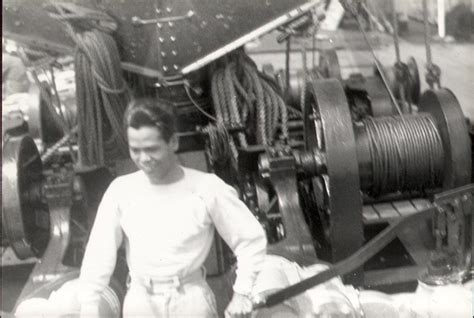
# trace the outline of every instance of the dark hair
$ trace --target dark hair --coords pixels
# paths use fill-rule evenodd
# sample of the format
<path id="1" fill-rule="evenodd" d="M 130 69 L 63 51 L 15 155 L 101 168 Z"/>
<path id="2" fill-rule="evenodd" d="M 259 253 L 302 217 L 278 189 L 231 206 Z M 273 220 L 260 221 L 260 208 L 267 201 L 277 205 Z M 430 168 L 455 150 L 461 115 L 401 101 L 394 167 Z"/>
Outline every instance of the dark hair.
<path id="1" fill-rule="evenodd" d="M 131 127 L 135 129 L 145 126 L 157 127 L 166 142 L 169 142 L 172 135 L 176 132 L 177 120 L 173 106 L 161 100 L 150 98 L 138 98 L 140 99 L 135 99 L 130 102 L 125 112 L 124 119 L 124 123 L 125 129 Z"/>

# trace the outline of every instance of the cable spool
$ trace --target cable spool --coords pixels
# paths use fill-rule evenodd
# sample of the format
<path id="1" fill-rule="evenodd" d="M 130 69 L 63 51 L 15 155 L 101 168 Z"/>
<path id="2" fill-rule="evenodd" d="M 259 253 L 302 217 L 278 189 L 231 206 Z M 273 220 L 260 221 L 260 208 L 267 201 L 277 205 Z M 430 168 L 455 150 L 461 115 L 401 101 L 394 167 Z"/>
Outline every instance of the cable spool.
<path id="1" fill-rule="evenodd" d="M 436 190 L 447 190 L 470 183 L 471 165 L 468 130 L 460 105 L 452 92 L 445 88 L 436 90 L 428 90 L 419 99 L 419 114 L 411 115 L 370 118 L 364 119 L 360 125 L 356 124 L 354 128 L 357 142 L 357 158 L 359 166 L 361 189 L 375 197 L 385 194 L 398 192 L 407 194 L 424 192 Z"/>
<path id="2" fill-rule="evenodd" d="M 352 120 L 346 94 L 340 82 L 335 79 L 319 79 L 312 82 L 308 93 L 308 107 L 305 113 L 305 129 L 306 151 L 323 154 L 325 158 L 325 169 L 312 174 L 311 180 L 315 196 L 318 202 L 318 211 L 327 241 L 331 247 L 331 260 L 339 260 L 349 255 L 361 246 L 363 239 L 362 211 L 363 201 L 360 192 L 363 190 L 374 196 L 405 191 L 410 195 L 427 190 L 446 190 L 468 184 L 471 176 L 471 162 L 470 143 L 466 121 L 457 100 L 452 92 L 446 89 L 429 90 L 422 95 L 419 102 L 419 114 L 413 115 L 378 117 L 358 122 Z"/>
<path id="3" fill-rule="evenodd" d="M 362 183 L 362 189 L 367 191 L 374 196 L 398 191 L 402 192 L 419 191 L 440 187 L 443 179 L 444 165 L 444 151 L 441 137 L 432 114 L 424 113 L 416 115 L 407 115 L 403 117 L 394 116 L 375 118 L 367 118 L 362 121 L 364 132 L 357 134 L 359 145 L 362 138 L 367 138 L 366 143 L 363 147 L 358 147 L 359 152 L 365 148 L 369 151 L 370 166 L 368 175 L 361 174 Z"/>

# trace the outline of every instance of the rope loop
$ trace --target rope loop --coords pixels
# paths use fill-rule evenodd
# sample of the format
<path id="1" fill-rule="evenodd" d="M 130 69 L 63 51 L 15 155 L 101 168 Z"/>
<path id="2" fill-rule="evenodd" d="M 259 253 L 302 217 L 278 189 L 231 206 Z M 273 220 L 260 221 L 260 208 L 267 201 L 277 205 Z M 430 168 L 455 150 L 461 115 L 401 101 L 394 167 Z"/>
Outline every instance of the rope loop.
<path id="1" fill-rule="evenodd" d="M 47 9 L 50 15 L 65 24 L 66 31 L 76 44 L 75 55 L 76 94 L 78 110 L 79 130 L 78 135 L 80 164 L 87 166 L 105 165 L 127 154 L 127 142 L 122 126 L 123 114 L 130 98 L 130 92 L 122 73 L 120 56 L 117 45 L 111 34 L 117 29 L 117 23 L 108 14 L 71 3 L 58 2 L 50 5 Z"/>
<path id="2" fill-rule="evenodd" d="M 259 72 L 254 61 L 242 51 L 240 50 L 229 54 L 215 63 L 211 76 L 211 92 L 217 121 L 229 127 L 242 126 L 248 127 L 247 133 L 237 132 L 235 143 L 244 148 L 249 144 L 268 145 L 277 138 L 278 127 L 283 138 L 288 139 L 288 110 L 277 84 L 271 79 Z M 255 131 L 255 136 L 249 133 Z"/>

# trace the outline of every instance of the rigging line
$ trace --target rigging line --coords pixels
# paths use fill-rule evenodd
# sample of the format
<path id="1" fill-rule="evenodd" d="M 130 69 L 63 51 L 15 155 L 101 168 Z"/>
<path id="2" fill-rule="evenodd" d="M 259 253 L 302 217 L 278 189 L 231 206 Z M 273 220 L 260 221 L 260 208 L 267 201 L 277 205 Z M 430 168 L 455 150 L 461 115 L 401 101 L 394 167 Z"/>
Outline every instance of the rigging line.
<path id="1" fill-rule="evenodd" d="M 313 28 L 312 37 L 312 70 L 314 70 L 316 65 L 315 64 L 315 59 L 316 41 L 316 28 Z"/>
<path id="2" fill-rule="evenodd" d="M 395 0 L 391 0 L 393 24 L 393 37 L 395 49 L 397 63 L 400 63 L 401 59 L 400 57 L 399 40 L 399 36 L 398 31 L 399 33 L 398 23 L 398 19 L 396 9 L 396 2 Z"/>
<path id="3" fill-rule="evenodd" d="M 426 53 L 427 62 L 427 66 L 430 68 L 432 65 L 432 57 L 430 43 L 429 29 L 427 12 L 428 12 L 427 4 L 427 0 L 423 0 L 422 2 L 423 6 L 423 11 L 424 31 L 424 37 Z"/>
<path id="4" fill-rule="evenodd" d="M 291 37 L 290 35 L 287 39 L 286 43 L 285 60 L 286 77 L 285 80 L 285 91 L 289 90 L 290 82 L 290 63 L 291 43 Z"/>
<path id="5" fill-rule="evenodd" d="M 403 114 L 397 100 L 396 99 L 386 77 L 386 75 L 381 64 L 376 55 L 371 45 L 366 33 L 363 29 L 360 19 L 358 15 L 354 15 L 357 21 L 358 26 L 363 35 L 365 41 L 368 46 L 376 64 L 377 69 L 388 92 L 393 105 L 398 113 L 399 115 L 403 117 Z"/>
<path id="6" fill-rule="evenodd" d="M 64 113 L 63 109 L 63 105 L 61 101 L 57 87 L 54 73 L 54 69 L 52 65 L 49 65 L 49 71 L 51 75 L 51 86 L 53 91 L 54 97 L 58 106 L 59 114 L 62 119 L 67 130 L 67 133 L 71 133 L 72 127 L 73 126 Z"/>
<path id="7" fill-rule="evenodd" d="M 191 95 L 189 89 L 188 83 L 186 81 L 184 84 L 184 87 L 188 97 L 191 101 L 194 106 L 203 114 L 210 119 L 216 122 L 217 122 L 217 119 L 213 116 L 200 107 L 198 104 Z"/>

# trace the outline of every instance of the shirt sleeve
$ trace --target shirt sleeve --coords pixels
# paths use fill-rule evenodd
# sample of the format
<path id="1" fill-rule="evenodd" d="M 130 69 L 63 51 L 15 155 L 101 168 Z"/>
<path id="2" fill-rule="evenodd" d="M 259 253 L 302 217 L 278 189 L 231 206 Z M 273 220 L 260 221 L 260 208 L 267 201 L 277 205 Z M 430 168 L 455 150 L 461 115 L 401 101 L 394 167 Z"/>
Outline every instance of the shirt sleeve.
<path id="1" fill-rule="evenodd" d="M 115 267 L 117 255 L 117 250 L 121 244 L 123 236 L 119 216 L 118 195 L 113 182 L 105 192 L 98 209 L 94 223 L 91 231 L 80 271 L 78 297 L 81 307 L 93 307 L 98 305 L 102 293 L 108 284 Z"/>
<path id="2" fill-rule="evenodd" d="M 230 186 L 216 176 L 213 176 L 212 187 L 207 189 L 211 193 L 209 210 L 214 225 L 218 232 L 234 253 L 237 259 L 237 276 L 233 288 L 235 292 L 246 295 L 251 294 L 255 279 L 263 263 L 266 252 L 267 241 L 265 233 L 261 225 L 244 203 L 239 199 L 235 189 Z"/>

